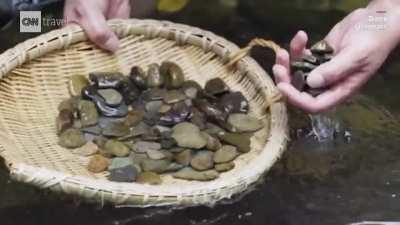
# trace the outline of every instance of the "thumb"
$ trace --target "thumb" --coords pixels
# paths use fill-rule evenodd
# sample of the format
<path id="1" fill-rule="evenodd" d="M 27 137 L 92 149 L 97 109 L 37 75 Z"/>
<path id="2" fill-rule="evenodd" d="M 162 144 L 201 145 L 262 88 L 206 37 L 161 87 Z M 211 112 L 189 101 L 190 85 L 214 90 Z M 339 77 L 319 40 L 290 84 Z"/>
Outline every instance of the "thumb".
<path id="1" fill-rule="evenodd" d="M 321 65 L 312 71 L 307 78 L 307 83 L 310 87 L 315 88 L 319 88 L 331 85 L 339 81 L 345 77 L 349 74 L 358 69 L 360 63 L 356 59 L 360 57 L 355 51 L 350 48 L 341 50 L 338 55 L 334 56 L 332 60 Z"/>
<path id="2" fill-rule="evenodd" d="M 116 35 L 107 24 L 105 17 L 100 10 L 93 9 L 91 10 L 86 10 L 81 14 L 80 23 L 86 31 L 89 38 L 91 40 L 95 43 L 100 47 L 109 51 L 114 52 L 118 49 L 119 45 L 119 41 Z"/>

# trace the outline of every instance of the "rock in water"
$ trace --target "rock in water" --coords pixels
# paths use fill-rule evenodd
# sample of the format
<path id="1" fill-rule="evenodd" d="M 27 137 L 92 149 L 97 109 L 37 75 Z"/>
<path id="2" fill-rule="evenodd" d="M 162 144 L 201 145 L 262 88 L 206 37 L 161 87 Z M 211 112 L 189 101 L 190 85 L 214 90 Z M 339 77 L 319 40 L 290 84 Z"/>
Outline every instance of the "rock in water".
<path id="1" fill-rule="evenodd" d="M 171 163 L 171 161 L 169 160 L 157 160 L 149 159 L 145 159 L 141 162 L 141 166 L 144 172 L 154 172 L 159 174 L 165 172 L 169 167 Z"/>
<path id="2" fill-rule="evenodd" d="M 112 106 L 117 106 L 121 104 L 123 99 L 122 95 L 117 91 L 114 89 L 108 88 L 110 89 L 100 89 L 98 90 L 98 94 L 102 97 L 107 105 Z"/>
<path id="3" fill-rule="evenodd" d="M 74 120 L 73 112 L 67 109 L 62 109 L 64 110 L 60 111 L 58 116 L 56 120 L 56 124 L 57 134 L 60 134 L 73 126 Z"/>
<path id="4" fill-rule="evenodd" d="M 201 134 L 200 130 L 198 127 L 191 123 L 184 122 L 177 125 L 173 128 L 173 131 L 172 136 L 180 147 L 187 148 L 199 149 L 204 148 L 207 144 L 207 140 Z"/>
<path id="5" fill-rule="evenodd" d="M 216 164 L 215 166 L 215 170 L 219 172 L 226 172 L 231 170 L 234 169 L 235 166 L 234 162 L 227 162 L 229 163 Z"/>
<path id="6" fill-rule="evenodd" d="M 58 144 L 63 147 L 68 148 L 77 148 L 82 146 L 86 144 L 87 141 L 85 139 L 82 132 L 77 129 L 74 129 L 72 128 L 67 130 L 60 135 Z"/>
<path id="7" fill-rule="evenodd" d="M 149 65 L 147 75 L 146 81 L 147 87 L 152 88 L 162 87 L 164 84 L 164 78 L 160 73 L 160 68 L 158 64 L 154 63 L 154 64 Z"/>
<path id="8" fill-rule="evenodd" d="M 99 173 L 103 172 L 107 170 L 109 164 L 109 160 L 101 155 L 96 155 L 91 158 L 87 167 L 88 170 L 93 173 Z"/>
<path id="9" fill-rule="evenodd" d="M 236 147 L 227 145 L 225 145 L 214 154 L 214 162 L 217 163 L 226 163 L 231 161 L 235 159 L 239 154 Z"/>
<path id="10" fill-rule="evenodd" d="M 187 167 L 177 172 L 172 175 L 174 178 L 188 180 L 204 181 L 208 181 L 216 179 L 219 177 L 219 173 L 217 171 L 213 170 L 204 171 L 202 172 L 196 171 L 189 167 Z"/>
<path id="11" fill-rule="evenodd" d="M 215 78 L 208 81 L 205 86 L 205 92 L 212 95 L 218 95 L 223 94 L 229 92 L 229 88 L 225 83 L 224 81 L 219 78 Z"/>
<path id="12" fill-rule="evenodd" d="M 254 117 L 250 116 L 246 114 L 231 114 L 228 118 L 228 125 L 231 127 L 233 132 L 254 132 L 259 130 L 263 127 L 263 123 L 261 121 Z"/>
<path id="13" fill-rule="evenodd" d="M 129 156 L 130 150 L 126 145 L 121 142 L 113 140 L 109 140 L 105 143 L 104 150 L 107 152 L 115 156 L 120 157 L 125 157 Z"/>
<path id="14" fill-rule="evenodd" d="M 109 179 L 110 181 L 119 182 L 133 182 L 136 180 L 138 173 L 138 171 L 136 167 L 132 165 L 130 165 L 120 168 L 113 169 L 109 171 L 110 173 Z"/>
<path id="15" fill-rule="evenodd" d="M 98 122 L 99 116 L 95 105 L 93 102 L 85 100 L 81 100 L 78 104 L 79 118 L 80 116 L 81 123 L 83 127 L 93 126 L 97 124 Z"/>
<path id="16" fill-rule="evenodd" d="M 241 134 L 237 133 L 233 133 L 221 132 L 223 133 L 219 133 L 218 135 L 222 141 L 226 143 L 231 145 L 236 146 L 241 153 L 246 153 L 250 151 L 251 150 L 250 147 L 252 134 L 246 133 Z"/>
<path id="17" fill-rule="evenodd" d="M 192 160 L 194 155 L 194 151 L 189 149 L 188 150 L 184 150 L 184 151 L 179 153 L 174 156 L 174 160 L 178 163 L 185 166 L 189 166 Z"/>
<path id="18" fill-rule="evenodd" d="M 146 184 L 154 185 L 158 185 L 162 184 L 162 180 L 160 176 L 160 175 L 157 174 L 152 172 L 143 172 L 139 174 L 136 180 L 137 183 Z"/>
<path id="19" fill-rule="evenodd" d="M 89 85 L 89 81 L 83 76 L 79 75 L 74 75 L 70 77 L 69 82 L 69 91 L 72 96 L 77 96 L 81 95 L 82 89 Z"/>
<path id="20" fill-rule="evenodd" d="M 210 151 L 200 151 L 196 153 L 192 160 L 190 164 L 193 168 L 200 171 L 204 171 L 210 169 L 214 167 L 214 162 L 213 157 L 214 159 L 214 153 Z"/>
<path id="21" fill-rule="evenodd" d="M 163 62 L 160 68 L 160 72 L 163 77 L 164 77 L 165 83 L 166 88 L 171 89 L 177 89 L 181 87 L 183 85 L 184 81 L 184 75 L 182 69 L 176 64 L 172 62 L 166 61 L 164 62 Z"/>

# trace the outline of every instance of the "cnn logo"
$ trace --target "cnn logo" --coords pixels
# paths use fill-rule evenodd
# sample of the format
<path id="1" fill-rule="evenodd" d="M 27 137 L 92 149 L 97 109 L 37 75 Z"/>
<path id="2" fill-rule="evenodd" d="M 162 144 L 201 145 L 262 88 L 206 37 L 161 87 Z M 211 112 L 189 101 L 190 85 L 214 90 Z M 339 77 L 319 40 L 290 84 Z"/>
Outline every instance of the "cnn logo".
<path id="1" fill-rule="evenodd" d="M 41 11 L 20 11 L 20 32 L 29 33 L 36 33 L 41 32 Z"/>

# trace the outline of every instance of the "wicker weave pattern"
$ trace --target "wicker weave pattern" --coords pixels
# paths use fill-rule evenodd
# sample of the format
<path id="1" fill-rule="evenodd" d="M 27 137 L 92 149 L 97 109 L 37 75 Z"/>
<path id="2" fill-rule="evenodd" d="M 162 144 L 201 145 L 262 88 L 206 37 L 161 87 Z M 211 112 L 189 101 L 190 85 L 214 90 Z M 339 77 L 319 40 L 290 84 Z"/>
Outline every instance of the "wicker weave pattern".
<path id="1" fill-rule="evenodd" d="M 287 117 L 285 105 L 281 103 L 271 104 L 270 100 L 277 92 L 273 82 L 251 57 L 245 57 L 239 60 L 234 69 L 226 65 L 234 53 L 239 51 L 238 47 L 224 39 L 206 31 L 183 25 L 162 21 L 132 19 L 109 21 L 111 26 L 121 39 L 121 49 L 114 55 L 102 51 L 89 42 L 82 29 L 77 26 L 71 26 L 48 33 L 20 44 L 0 55 L 0 141 L 0 155 L 5 159 L 12 178 L 22 182 L 64 193 L 73 194 L 95 200 L 140 207 L 167 205 L 183 205 L 212 204 L 219 200 L 230 197 L 234 194 L 242 192 L 250 185 L 256 182 L 272 165 L 281 154 L 286 146 L 287 138 Z M 56 116 L 58 103 L 68 96 L 67 81 L 68 77 L 75 74 L 86 75 L 94 71 L 120 71 L 126 74 L 133 65 L 145 66 L 155 62 L 159 63 L 167 59 L 177 62 L 183 69 L 187 78 L 195 80 L 202 84 L 211 78 L 220 77 L 234 90 L 242 91 L 250 101 L 251 113 L 266 123 L 265 128 L 256 134 L 252 141 L 252 151 L 235 160 L 236 168 L 212 182 L 192 182 L 174 179 L 168 175 L 163 175 L 164 185 L 158 186 L 109 182 L 105 179 L 106 173 L 93 175 L 85 169 L 88 158 L 81 158 L 58 146 L 54 120 Z"/>

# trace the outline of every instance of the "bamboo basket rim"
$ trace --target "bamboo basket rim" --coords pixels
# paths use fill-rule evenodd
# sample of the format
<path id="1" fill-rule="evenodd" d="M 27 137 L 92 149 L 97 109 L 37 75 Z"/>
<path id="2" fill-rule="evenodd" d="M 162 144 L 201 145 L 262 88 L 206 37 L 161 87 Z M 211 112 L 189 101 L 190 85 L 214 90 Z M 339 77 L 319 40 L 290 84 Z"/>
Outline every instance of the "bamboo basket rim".
<path id="1" fill-rule="evenodd" d="M 141 207 L 171 205 L 184 206 L 204 204 L 211 205 L 220 200 L 229 198 L 233 195 L 243 192 L 251 185 L 257 182 L 281 155 L 286 147 L 288 139 L 288 131 L 286 105 L 282 102 L 273 101 L 274 97 L 278 91 L 273 82 L 264 70 L 250 57 L 246 56 L 251 47 L 244 50 L 245 54 L 234 44 L 208 31 L 186 25 L 174 23 L 167 21 L 131 19 L 127 20 L 108 20 L 109 25 L 120 38 L 130 35 L 143 35 L 148 38 L 163 38 L 174 41 L 179 45 L 193 45 L 201 48 L 206 52 L 213 52 L 225 63 L 246 74 L 251 80 L 259 85 L 266 99 L 272 101 L 268 108 L 271 114 L 271 124 L 269 138 L 260 155 L 253 160 L 255 166 L 250 170 L 241 171 L 240 175 L 209 183 L 205 186 L 198 187 L 194 184 L 190 189 L 168 188 L 137 184 L 116 183 L 104 180 L 97 180 L 81 176 L 73 176 L 44 168 L 33 167 L 24 163 L 15 163 L 7 158 L 5 150 L 0 148 L 0 155 L 4 158 L 12 179 L 33 185 L 42 189 L 47 189 L 103 202 L 110 202 L 115 205 L 124 205 L 136 207 Z M 83 30 L 77 25 L 72 25 L 44 34 L 21 43 L 0 55 L 0 79 L 4 78 L 9 72 L 25 63 L 57 50 L 65 49 L 74 44 L 88 40 Z M 0 134 L 0 138 L 5 138 L 4 134 Z M 230 61 L 235 58 L 234 62 Z"/>

